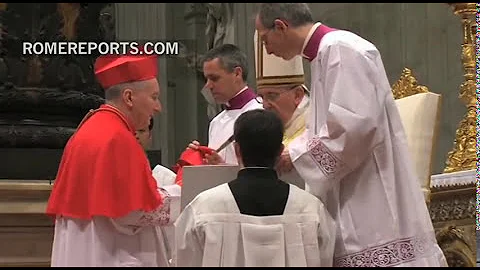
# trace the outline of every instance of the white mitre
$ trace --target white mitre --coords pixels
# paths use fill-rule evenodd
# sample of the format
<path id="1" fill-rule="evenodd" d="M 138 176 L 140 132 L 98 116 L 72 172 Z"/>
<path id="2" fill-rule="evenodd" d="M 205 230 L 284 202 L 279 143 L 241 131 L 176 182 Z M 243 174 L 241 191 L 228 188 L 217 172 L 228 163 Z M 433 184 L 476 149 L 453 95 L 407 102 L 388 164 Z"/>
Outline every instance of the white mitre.
<path id="1" fill-rule="evenodd" d="M 299 55 L 288 61 L 285 60 L 272 54 L 268 54 L 264 45 L 259 36 L 258 31 L 255 31 L 254 37 L 255 57 L 255 64 L 257 88 L 281 86 L 287 85 L 298 84 L 303 85 L 305 82 L 302 58 Z"/>

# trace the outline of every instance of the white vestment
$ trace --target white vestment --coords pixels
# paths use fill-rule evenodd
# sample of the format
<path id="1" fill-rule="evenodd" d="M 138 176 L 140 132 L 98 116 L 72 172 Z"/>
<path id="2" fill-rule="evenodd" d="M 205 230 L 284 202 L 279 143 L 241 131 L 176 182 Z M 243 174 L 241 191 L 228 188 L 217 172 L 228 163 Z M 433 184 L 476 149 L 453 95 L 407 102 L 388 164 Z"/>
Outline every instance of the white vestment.
<path id="1" fill-rule="evenodd" d="M 157 186 L 161 187 L 162 186 L 169 186 L 175 184 L 176 174 L 172 171 L 165 167 L 160 165 L 156 165 L 152 171 L 153 176 L 157 182 Z M 161 230 L 164 237 L 165 246 L 168 250 L 166 255 L 168 258 L 171 266 L 171 262 L 175 246 L 174 244 L 175 240 L 175 234 L 173 220 L 168 223 L 164 225 L 160 226 L 160 231 Z M 177 217 L 181 211 L 180 212 L 180 208 L 174 210 L 177 215 L 174 216 Z M 180 202 L 176 202 L 174 207 L 180 207 Z M 180 192 L 177 196 L 176 200 L 179 200 Z"/>
<path id="2" fill-rule="evenodd" d="M 289 152 L 295 168 L 306 182 L 306 190 L 320 197 L 336 221 L 337 233 L 335 254 L 336 266 L 446 266 L 446 260 L 436 241 L 428 210 L 408 152 L 407 142 L 400 117 L 392 95 L 390 87 L 379 52 L 373 44 L 350 32 L 338 30 L 325 34 L 319 45 L 317 56 L 311 63 L 311 108 L 306 132 L 289 144 Z"/>
<path id="3" fill-rule="evenodd" d="M 119 218 L 95 217 L 91 220 L 81 220 L 63 217 L 57 217 L 55 225 L 51 267 L 69 266 L 88 267 L 106 267 L 110 266 L 117 267 L 129 266 L 133 267 L 144 266 L 169 266 L 169 261 L 172 257 L 172 250 L 173 244 L 168 242 L 171 236 L 167 233 L 173 234 L 172 228 L 168 233 L 168 226 L 172 226 L 180 212 L 180 201 L 181 189 L 179 185 L 172 184 L 164 186 L 158 185 L 158 190 L 163 199 L 163 204 L 155 211 L 149 213 L 138 211 L 132 212 L 127 216 Z M 174 181 L 175 174 L 165 168 L 161 169 L 157 166 L 154 171 L 154 176 L 158 184 L 165 182 L 171 182 L 172 176 Z"/>
<path id="4" fill-rule="evenodd" d="M 301 135 L 305 131 L 306 127 L 306 120 L 308 117 L 308 111 L 310 103 L 310 99 L 308 95 L 305 95 L 301 101 L 292 115 L 291 119 L 285 124 L 285 131 L 283 141 L 284 146 L 288 148 L 289 144 L 297 137 Z M 279 176 L 280 179 L 288 183 L 293 184 L 303 189 L 306 187 L 304 181 L 295 169 L 292 169 L 290 172 L 284 173 Z"/>
<path id="5" fill-rule="evenodd" d="M 250 266 L 331 266 L 333 257 L 335 226 L 333 220 L 319 200 L 313 196 L 293 185 L 289 185 L 290 189 L 288 200 L 283 215 L 269 216 L 251 216 L 241 214 L 228 184 L 223 184 L 199 194 L 183 211 L 175 223 L 176 231 L 176 266 L 215 266 L 219 267 Z"/>
<path id="6" fill-rule="evenodd" d="M 250 110 L 259 109 L 263 109 L 263 106 L 254 99 L 252 99 L 240 109 L 228 110 L 224 110 L 211 120 L 209 127 L 209 140 L 208 147 L 213 149 L 217 149 L 233 135 L 233 130 L 234 124 L 237 118 L 243 113 Z M 223 159 L 225 163 L 234 165 L 238 164 L 233 145 L 231 142 L 228 146 L 218 153 Z"/>

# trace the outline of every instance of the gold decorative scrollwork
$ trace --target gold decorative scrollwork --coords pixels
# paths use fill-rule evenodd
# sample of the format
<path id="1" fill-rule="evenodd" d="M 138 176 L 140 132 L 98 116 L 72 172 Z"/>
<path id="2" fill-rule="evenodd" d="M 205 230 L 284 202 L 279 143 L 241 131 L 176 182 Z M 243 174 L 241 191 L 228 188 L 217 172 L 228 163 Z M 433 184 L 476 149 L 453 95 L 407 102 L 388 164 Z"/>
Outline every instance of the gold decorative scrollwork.
<path id="1" fill-rule="evenodd" d="M 475 169 L 477 157 L 476 152 L 476 120 L 477 116 L 476 109 L 475 54 L 475 40 L 476 24 L 475 20 L 476 8 L 476 3 L 450 3 L 449 5 L 453 6 L 455 14 L 462 18 L 463 34 L 462 55 L 461 59 L 464 67 L 464 77 L 465 81 L 461 84 L 459 97 L 465 104 L 467 108 L 467 112 L 459 124 L 454 142 L 454 148 L 449 152 L 444 173 Z"/>
<path id="2" fill-rule="evenodd" d="M 401 75 L 399 80 L 393 84 L 392 89 L 393 94 L 395 99 L 398 99 L 410 96 L 416 94 L 421 93 L 425 93 L 430 92 L 426 86 L 418 85 L 417 80 L 413 75 L 411 70 L 407 68 L 404 68 Z"/>

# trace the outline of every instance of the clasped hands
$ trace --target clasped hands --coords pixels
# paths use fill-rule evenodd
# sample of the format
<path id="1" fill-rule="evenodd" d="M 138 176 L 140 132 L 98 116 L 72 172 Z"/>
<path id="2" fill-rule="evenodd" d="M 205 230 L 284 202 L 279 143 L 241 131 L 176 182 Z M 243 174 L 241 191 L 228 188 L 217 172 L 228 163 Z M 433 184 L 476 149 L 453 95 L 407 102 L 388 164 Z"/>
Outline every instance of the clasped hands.
<path id="1" fill-rule="evenodd" d="M 291 160 L 290 155 L 287 148 L 285 148 L 278 160 L 275 168 L 278 174 L 280 175 L 290 172 L 293 168 L 293 164 Z"/>
<path id="2" fill-rule="evenodd" d="M 205 164 L 212 165 L 224 164 L 225 162 L 222 157 L 220 157 L 218 153 L 214 150 L 213 150 L 209 153 L 204 153 L 204 157 L 203 161 Z M 200 143 L 198 141 L 194 140 L 188 145 L 187 149 L 190 148 L 190 149 L 199 150 Z"/>

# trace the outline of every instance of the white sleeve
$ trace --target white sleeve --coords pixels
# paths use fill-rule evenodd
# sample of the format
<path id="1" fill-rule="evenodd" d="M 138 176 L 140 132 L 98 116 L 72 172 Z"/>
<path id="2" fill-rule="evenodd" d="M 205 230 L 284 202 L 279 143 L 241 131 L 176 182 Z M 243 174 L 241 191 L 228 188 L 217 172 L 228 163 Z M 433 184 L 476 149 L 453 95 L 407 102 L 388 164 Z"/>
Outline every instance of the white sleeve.
<path id="1" fill-rule="evenodd" d="M 162 199 L 162 204 L 158 208 L 151 212 L 137 211 L 133 211 L 124 217 L 112 219 L 113 223 L 119 227 L 132 229 L 134 233 L 142 227 L 149 226 L 161 226 L 173 224 L 180 212 L 180 203 L 181 187 L 177 185 L 171 185 L 169 186 L 159 187 L 158 191 Z"/>
<path id="2" fill-rule="evenodd" d="M 197 234 L 196 227 L 195 216 L 190 204 L 184 209 L 175 223 L 175 249 L 173 263 L 174 261 L 174 266 L 181 267 L 201 267 L 203 259 L 203 251 L 202 244 Z"/>
<path id="3" fill-rule="evenodd" d="M 165 167 L 160 165 L 156 165 L 154 169 L 152 170 L 152 174 L 155 179 L 157 183 L 157 186 L 165 186 L 172 185 L 175 183 L 176 175 L 174 172 L 169 169 Z"/>
<path id="4" fill-rule="evenodd" d="M 311 108 L 311 117 L 317 120 L 314 127 L 309 127 L 312 131 L 307 131 L 290 143 L 288 150 L 294 166 L 307 184 L 315 189 L 328 189 L 332 184 L 332 180 L 340 180 L 347 174 L 358 167 L 372 152 L 374 148 L 382 139 L 377 131 L 379 123 L 383 122 L 385 97 L 387 93 L 379 84 L 378 78 L 384 74 L 383 65 L 376 65 L 374 59 L 379 56 L 373 51 L 365 55 L 345 45 L 337 44 L 326 48 L 322 59 L 316 60 L 322 62 L 322 68 L 319 75 L 323 80 L 312 81 L 322 93 L 316 93 L 316 106 Z"/>

